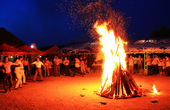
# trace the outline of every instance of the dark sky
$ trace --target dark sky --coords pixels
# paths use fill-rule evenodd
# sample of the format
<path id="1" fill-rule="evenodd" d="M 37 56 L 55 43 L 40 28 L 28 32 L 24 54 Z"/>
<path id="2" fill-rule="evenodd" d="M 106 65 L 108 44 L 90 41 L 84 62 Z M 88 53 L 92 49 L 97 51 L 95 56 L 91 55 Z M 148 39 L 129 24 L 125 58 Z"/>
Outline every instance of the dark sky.
<path id="1" fill-rule="evenodd" d="M 49 46 L 56 45 L 65 45 L 71 42 L 80 41 L 87 41 L 91 39 L 86 35 L 86 31 L 82 28 L 78 28 L 72 23 L 72 19 L 66 14 L 56 10 L 56 4 L 51 0 L 1 0 L 0 7 L 0 27 L 4 27 L 4 28 L 29 45 L 31 43 L 36 43 L 37 47 Z M 148 36 L 154 28 L 159 29 L 162 23 L 164 25 L 169 29 L 170 27 L 170 0 L 115 0 L 116 6 L 115 8 L 125 14 L 125 16 L 130 17 L 129 27 L 127 29 L 128 37 L 135 38 L 144 38 Z"/>

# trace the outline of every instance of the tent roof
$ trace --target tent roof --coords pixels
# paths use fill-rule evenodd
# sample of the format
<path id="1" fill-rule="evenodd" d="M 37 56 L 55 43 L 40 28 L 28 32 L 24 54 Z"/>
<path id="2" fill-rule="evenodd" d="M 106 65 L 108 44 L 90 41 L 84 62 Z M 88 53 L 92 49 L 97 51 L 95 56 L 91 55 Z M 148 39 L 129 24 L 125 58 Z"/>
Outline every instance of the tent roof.
<path id="1" fill-rule="evenodd" d="M 14 48 L 14 47 L 7 45 L 9 44 L 3 43 L 4 44 L 0 45 L 0 54 L 3 55 L 7 55 L 20 54 L 27 54 L 27 52 L 22 51 Z"/>
<path id="2" fill-rule="evenodd" d="M 1 29 L 0 27 L 0 44 L 6 43 L 7 44 L 14 47 L 15 48 L 17 48 L 21 46 L 27 44 L 21 40 L 14 35 L 12 34 L 8 31 L 2 27 Z"/>
<path id="3" fill-rule="evenodd" d="M 145 39 L 133 40 L 129 41 L 127 46 L 126 47 L 126 51 L 129 52 L 162 52 L 166 51 L 170 52 L 169 50 L 170 46 L 170 38 L 151 38 L 153 39 L 149 38 L 151 39 Z"/>
<path id="4" fill-rule="evenodd" d="M 45 51 L 44 50 L 44 54 L 58 54 L 59 47 L 55 45 L 56 46 L 54 46 L 49 49 Z"/>
<path id="5" fill-rule="evenodd" d="M 37 49 L 31 49 L 30 46 L 29 46 L 26 44 L 16 49 L 27 52 L 29 54 L 43 54 L 43 52 Z"/>
<path id="6" fill-rule="evenodd" d="M 90 45 L 91 42 L 88 42 L 84 43 L 80 43 L 67 46 L 64 47 L 59 50 L 59 52 L 65 52 L 63 53 L 68 52 L 74 52 L 85 51 L 87 46 Z"/>

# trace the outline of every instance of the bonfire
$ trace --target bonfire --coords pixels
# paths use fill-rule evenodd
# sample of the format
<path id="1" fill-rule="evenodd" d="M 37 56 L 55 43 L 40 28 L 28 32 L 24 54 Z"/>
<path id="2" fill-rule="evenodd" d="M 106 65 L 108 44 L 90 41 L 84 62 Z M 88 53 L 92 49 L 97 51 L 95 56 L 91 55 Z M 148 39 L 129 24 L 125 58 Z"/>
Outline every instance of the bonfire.
<path id="1" fill-rule="evenodd" d="M 102 23 L 104 24 L 99 25 L 97 21 L 94 26 L 95 29 L 96 27 L 96 30 L 101 37 L 99 38 L 100 42 L 101 47 L 102 46 L 101 50 L 104 54 L 103 75 L 102 73 L 102 84 L 98 92 L 97 93 L 98 95 L 103 96 L 109 98 L 125 98 L 139 96 L 139 89 L 134 79 L 133 79 L 131 74 L 127 71 L 125 57 L 126 59 L 126 54 L 124 49 L 124 45 L 128 44 L 126 43 L 128 42 L 124 42 L 119 36 L 115 36 L 114 31 L 112 30 L 108 30 L 107 25 L 108 25 L 107 22 Z"/>

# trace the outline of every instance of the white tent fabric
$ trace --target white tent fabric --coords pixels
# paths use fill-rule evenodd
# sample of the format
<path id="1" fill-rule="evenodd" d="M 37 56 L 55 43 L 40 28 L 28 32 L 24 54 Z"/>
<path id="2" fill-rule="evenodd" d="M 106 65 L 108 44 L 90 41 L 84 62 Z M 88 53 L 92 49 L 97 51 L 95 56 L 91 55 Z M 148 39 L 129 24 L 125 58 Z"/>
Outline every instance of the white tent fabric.
<path id="1" fill-rule="evenodd" d="M 170 52 L 170 38 L 160 39 L 156 39 L 157 38 L 153 39 L 147 39 L 137 40 L 133 40 L 129 41 L 129 42 L 126 48 L 126 52 L 131 52 L 129 53 L 134 52 L 140 52 L 153 53 L 157 53 Z"/>
<path id="2" fill-rule="evenodd" d="M 132 40 L 128 41 L 128 43 L 125 47 L 125 51 L 128 53 L 157 53 L 170 52 L 170 38 L 164 38 L 166 39 L 161 38 L 163 39 L 146 39 L 136 40 Z M 94 42 L 89 42 L 76 44 L 64 47 L 58 51 L 61 53 L 70 53 L 75 52 L 73 53 L 84 52 L 88 52 L 95 53 L 99 52 L 99 50 L 101 47 L 99 43 L 99 42 L 95 41 L 97 42 L 92 41 Z"/>
<path id="3" fill-rule="evenodd" d="M 83 52 L 96 52 L 99 46 L 99 43 L 97 42 L 88 42 L 84 43 L 81 43 L 68 46 L 64 47 L 59 50 L 60 53 L 67 53 L 76 52 L 74 53 Z"/>

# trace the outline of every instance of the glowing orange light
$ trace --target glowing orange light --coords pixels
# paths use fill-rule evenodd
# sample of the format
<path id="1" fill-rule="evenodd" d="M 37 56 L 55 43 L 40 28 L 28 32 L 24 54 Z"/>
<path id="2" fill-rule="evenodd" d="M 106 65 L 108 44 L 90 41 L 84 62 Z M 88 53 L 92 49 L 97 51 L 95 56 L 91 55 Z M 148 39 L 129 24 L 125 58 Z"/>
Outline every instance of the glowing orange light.
<path id="1" fill-rule="evenodd" d="M 156 94 L 158 94 L 158 90 L 157 92 L 155 85 L 153 83 L 152 89 L 153 87 L 153 92 Z"/>
<path id="2" fill-rule="evenodd" d="M 117 69 L 120 62 L 123 69 L 126 69 L 126 64 L 125 60 L 126 54 L 124 48 L 124 44 L 128 44 L 127 43 L 123 41 L 120 37 L 116 36 L 115 35 L 113 30 L 109 30 L 108 32 L 107 26 L 108 24 L 106 22 L 100 25 L 99 25 L 97 21 L 94 26 L 95 29 L 96 27 L 96 30 L 101 37 L 99 38 L 100 42 L 100 45 L 102 45 L 102 47 L 101 49 L 104 54 L 104 63 L 103 67 L 102 82 L 102 91 L 100 87 L 101 92 L 108 88 L 107 87 L 111 86 L 111 84 L 115 81 L 111 81 L 115 79 L 116 79 L 117 76 L 112 73 Z"/>

